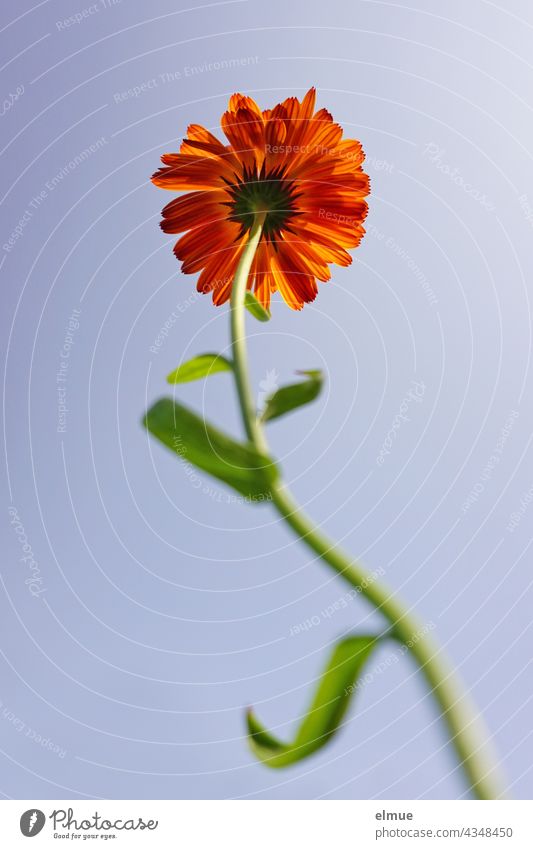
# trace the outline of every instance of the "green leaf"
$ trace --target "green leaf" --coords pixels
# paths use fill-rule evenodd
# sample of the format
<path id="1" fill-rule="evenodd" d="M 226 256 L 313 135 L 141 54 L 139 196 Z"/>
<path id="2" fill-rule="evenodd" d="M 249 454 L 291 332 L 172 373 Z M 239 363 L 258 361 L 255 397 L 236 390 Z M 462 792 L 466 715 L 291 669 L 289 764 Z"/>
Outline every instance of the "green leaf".
<path id="1" fill-rule="evenodd" d="M 251 501 L 259 501 L 271 500 L 270 488 L 280 475 L 272 459 L 257 452 L 254 447 L 246 443 L 239 443 L 207 422 L 185 407 L 171 399 L 163 398 L 154 404 L 143 419 L 144 426 L 157 438 L 186 462 L 192 464 L 231 486 Z"/>
<path id="2" fill-rule="evenodd" d="M 323 376 L 321 370 L 309 370 L 297 372 L 299 374 L 305 375 L 307 379 L 298 383 L 283 387 L 277 390 L 267 401 L 264 412 L 261 417 L 263 421 L 272 420 L 316 399 L 321 390 L 323 382 Z"/>
<path id="3" fill-rule="evenodd" d="M 379 638 L 374 636 L 361 635 L 346 638 L 337 643 L 324 671 L 312 703 L 292 743 L 281 742 L 263 727 L 251 709 L 247 712 L 247 723 L 250 746 L 257 757 L 269 767 L 280 768 L 291 765 L 307 757 L 324 746 L 336 732 L 346 712 L 362 669 L 379 642 Z"/>
<path id="4" fill-rule="evenodd" d="M 245 306 L 252 315 L 258 320 L 264 322 L 269 321 L 271 317 L 270 311 L 264 308 L 260 302 L 251 291 L 247 290 L 245 297 Z"/>
<path id="5" fill-rule="evenodd" d="M 207 353 L 198 356 L 186 362 L 181 364 L 167 376 L 167 382 L 173 384 L 189 382 L 203 378 L 219 372 L 228 371 L 232 371 L 232 363 L 220 354 L 212 353 Z"/>

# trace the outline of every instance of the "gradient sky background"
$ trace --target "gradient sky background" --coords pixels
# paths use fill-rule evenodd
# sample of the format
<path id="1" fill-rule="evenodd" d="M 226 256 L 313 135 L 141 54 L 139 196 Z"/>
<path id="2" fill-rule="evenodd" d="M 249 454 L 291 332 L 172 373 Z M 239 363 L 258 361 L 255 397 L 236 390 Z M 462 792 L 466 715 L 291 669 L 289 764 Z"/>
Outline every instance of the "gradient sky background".
<path id="1" fill-rule="evenodd" d="M 341 732 L 320 754 L 287 771 L 270 771 L 253 760 L 243 736 L 243 707 L 252 703 L 267 726 L 290 736 L 333 642 L 347 631 L 379 627 L 381 620 L 360 597 L 329 617 L 322 612 L 349 589 L 309 555 L 267 507 L 233 503 L 230 491 L 206 477 L 193 478 L 139 427 L 146 405 L 167 392 L 165 376 L 182 358 L 228 345 L 228 313 L 194 294 L 194 278 L 181 276 L 168 238 L 157 227 L 161 206 L 172 197 L 148 183 L 161 153 L 175 149 L 189 122 L 200 122 L 215 131 L 230 93 L 250 92 L 264 108 L 316 84 L 319 100 L 366 149 L 372 188 L 367 234 L 349 269 L 337 269 L 314 303 L 296 315 L 276 299 L 268 326 L 249 321 L 254 379 L 282 384 L 299 368 L 324 368 L 328 384 L 319 402 L 270 426 L 271 443 L 295 492 L 324 528 L 399 591 L 446 648 L 486 720 L 515 798 L 532 797 L 531 553 L 533 502 L 531 341 L 533 8 L 526 0 L 453 2 L 357 0 L 184 3 L 134 0 L 18 2 L 2 12 L 2 225 L 0 259 L 3 306 L 0 312 L 5 421 L 0 638 L 0 794 L 15 798 L 458 798 L 466 789 L 423 683 L 409 659 L 402 658 L 364 687 Z M 240 433 L 231 378 L 221 375 L 180 388 L 178 397 L 235 433 Z M 67 358 L 65 432 L 58 433 L 58 375 L 69 322 L 80 311 Z M 382 466 L 376 460 L 413 381 L 424 384 L 421 403 L 412 401 Z M 32 596 L 15 526 L 23 529 L 40 571 L 40 595 Z M 172 324 L 156 355 L 150 349 L 168 321 Z M 311 617 L 316 624 L 293 637 L 290 631 Z M 74 168 L 68 164 L 92 144 L 92 153 Z M 87 12 L 68 28 L 65 17 Z"/>

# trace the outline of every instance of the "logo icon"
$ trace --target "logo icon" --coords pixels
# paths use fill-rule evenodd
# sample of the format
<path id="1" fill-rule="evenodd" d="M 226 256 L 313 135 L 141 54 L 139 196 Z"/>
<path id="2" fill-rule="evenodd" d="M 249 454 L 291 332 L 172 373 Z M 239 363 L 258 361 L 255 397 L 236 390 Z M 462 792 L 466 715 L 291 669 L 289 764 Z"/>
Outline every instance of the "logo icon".
<path id="1" fill-rule="evenodd" d="M 259 390 L 257 400 L 258 413 L 262 414 L 270 397 L 279 387 L 279 376 L 275 369 L 267 371 L 264 379 L 259 382 Z"/>
<path id="2" fill-rule="evenodd" d="M 20 829 L 23 835 L 27 837 L 33 837 L 40 833 L 44 826 L 46 821 L 45 813 L 37 809 L 29 809 L 20 817 Z"/>

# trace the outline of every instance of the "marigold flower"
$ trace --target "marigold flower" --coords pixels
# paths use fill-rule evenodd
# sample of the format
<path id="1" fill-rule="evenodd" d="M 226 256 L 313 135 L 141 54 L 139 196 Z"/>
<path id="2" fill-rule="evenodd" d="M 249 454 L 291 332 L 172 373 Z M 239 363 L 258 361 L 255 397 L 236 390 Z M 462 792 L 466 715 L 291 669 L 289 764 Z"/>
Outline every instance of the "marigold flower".
<path id="1" fill-rule="evenodd" d="M 186 233 L 175 243 L 174 252 L 185 273 L 201 272 L 196 286 L 201 293 L 211 292 L 216 306 L 229 300 L 235 272 L 256 213 L 266 212 L 262 233 L 247 284 L 264 306 L 269 308 L 271 293 L 277 290 L 292 310 L 316 299 L 318 281 L 330 280 L 329 264 L 350 265 L 351 257 L 347 250 L 357 247 L 364 234 L 363 222 L 367 213 L 368 176 L 361 168 L 365 156 L 359 141 L 342 138 L 343 131 L 326 109 L 315 110 L 315 88 L 310 89 L 301 102 L 293 96 L 262 112 L 251 97 L 234 93 L 220 122 L 229 144 L 224 144 L 201 125 L 191 124 L 178 152 L 162 155 L 163 166 L 151 177 L 156 186 L 175 191 L 190 190 L 163 207 L 161 227 L 165 233 Z"/>

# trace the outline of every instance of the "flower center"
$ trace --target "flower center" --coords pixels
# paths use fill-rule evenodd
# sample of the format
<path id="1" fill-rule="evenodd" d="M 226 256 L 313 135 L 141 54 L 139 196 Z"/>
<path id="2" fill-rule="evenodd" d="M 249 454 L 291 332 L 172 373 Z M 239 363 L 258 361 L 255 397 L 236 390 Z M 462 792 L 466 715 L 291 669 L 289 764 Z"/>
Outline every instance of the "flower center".
<path id="1" fill-rule="evenodd" d="M 264 164 L 259 174 L 255 168 L 249 172 L 246 168 L 243 177 L 238 183 L 229 184 L 228 192 L 233 199 L 227 204 L 230 208 L 230 220 L 234 221 L 241 226 L 241 236 L 253 227 L 255 213 L 265 211 L 266 215 L 263 227 L 263 232 L 266 237 L 271 237 L 279 233 L 287 224 L 290 218 L 297 214 L 295 210 L 295 203 L 297 194 L 291 181 L 286 180 L 281 169 L 276 169 L 266 174 Z"/>

